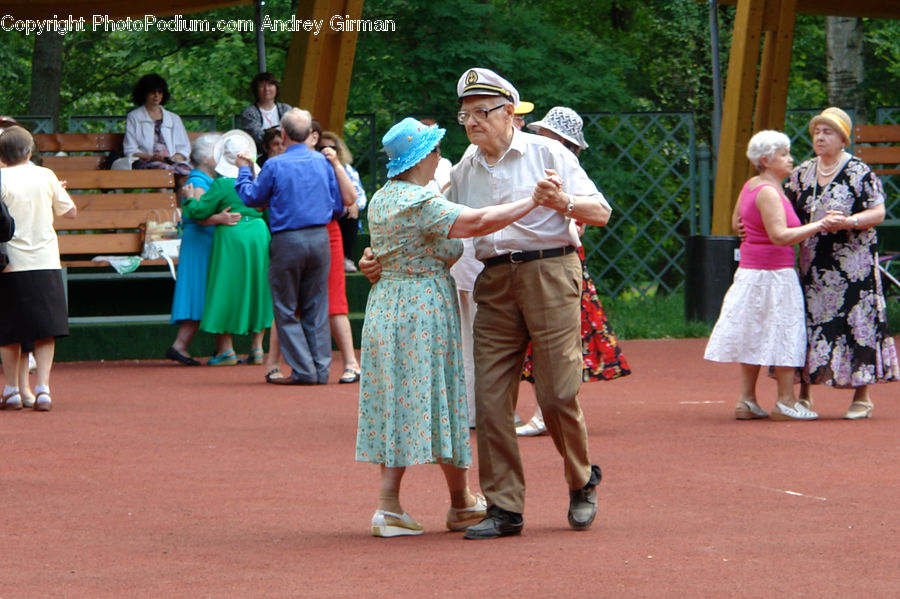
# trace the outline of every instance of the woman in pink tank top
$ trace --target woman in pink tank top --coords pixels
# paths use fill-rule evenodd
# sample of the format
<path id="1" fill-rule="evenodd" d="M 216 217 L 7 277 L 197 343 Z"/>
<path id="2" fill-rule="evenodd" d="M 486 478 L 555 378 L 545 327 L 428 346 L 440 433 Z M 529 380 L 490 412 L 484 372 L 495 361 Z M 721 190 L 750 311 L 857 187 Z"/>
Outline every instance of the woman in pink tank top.
<path id="1" fill-rule="evenodd" d="M 740 262 L 732 283 L 723 301 L 722 309 L 706 348 L 705 359 L 718 362 L 738 362 L 741 366 L 741 392 L 735 408 L 735 417 L 742 420 L 770 417 L 757 403 L 756 383 L 761 366 L 774 366 L 777 389 L 776 403 L 770 415 L 773 420 L 812 420 L 819 416 L 796 400 L 793 389 L 794 370 L 804 365 L 806 353 L 806 330 L 803 295 L 796 270 L 793 245 L 821 231 L 834 216 L 829 215 L 818 221 L 802 225 L 783 192 L 782 181 L 791 173 L 793 166 L 789 138 L 781 132 L 767 130 L 755 134 L 749 142 L 747 156 L 760 173 L 744 184 L 735 211 L 735 221 L 739 215 L 746 234 L 740 248 Z"/>

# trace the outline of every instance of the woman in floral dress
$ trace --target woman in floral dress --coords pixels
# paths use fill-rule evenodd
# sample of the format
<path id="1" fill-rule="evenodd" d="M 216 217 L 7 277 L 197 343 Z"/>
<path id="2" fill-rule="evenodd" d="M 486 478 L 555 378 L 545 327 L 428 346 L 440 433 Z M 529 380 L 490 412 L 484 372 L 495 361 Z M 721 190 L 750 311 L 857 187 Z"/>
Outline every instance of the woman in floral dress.
<path id="1" fill-rule="evenodd" d="M 531 197 L 509 204 L 473 209 L 449 202 L 440 194 L 427 188 L 440 158 L 439 142 L 446 131 L 408 117 L 390 129 L 382 141 L 388 156 L 388 181 L 368 203 L 371 245 L 382 267 L 381 276 L 370 291 L 362 335 L 360 387 L 356 459 L 381 465 L 381 481 L 378 507 L 372 519 L 372 535 L 382 537 L 422 534 L 423 530 L 401 507 L 398 490 L 407 465 L 439 463 L 443 471 L 452 502 L 445 523 L 450 530 L 462 530 L 484 518 L 486 506 L 484 497 L 470 493 L 467 477 L 471 454 L 456 288 L 448 269 L 462 254 L 462 243 L 456 239 L 492 233 L 528 214 L 536 205 Z"/>
<path id="2" fill-rule="evenodd" d="M 854 388 L 852 402 L 844 417 L 848 419 L 860 419 L 872 416 L 873 404 L 868 392 L 869 384 L 900 380 L 900 370 L 894 341 L 888 329 L 885 302 L 877 264 L 877 237 L 875 228 L 885 217 L 885 198 L 881 182 L 865 163 L 843 150 L 849 145 L 852 122 L 844 111 L 831 107 L 813 118 L 809 126 L 816 156 L 800 165 L 790 177 L 785 190 L 802 222 L 812 222 L 831 212 L 843 215 L 837 229 L 812 236 L 800 244 L 799 268 L 805 296 L 808 334 L 808 353 L 799 399 L 812 406 L 809 384 L 824 384 L 840 388 Z"/>

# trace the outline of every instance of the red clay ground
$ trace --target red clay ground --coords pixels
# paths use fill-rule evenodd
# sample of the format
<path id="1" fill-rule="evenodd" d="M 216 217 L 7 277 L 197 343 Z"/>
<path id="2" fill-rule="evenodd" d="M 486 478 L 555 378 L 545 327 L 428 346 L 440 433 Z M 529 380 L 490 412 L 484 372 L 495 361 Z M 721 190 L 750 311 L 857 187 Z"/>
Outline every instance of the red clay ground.
<path id="1" fill-rule="evenodd" d="M 54 368 L 52 413 L 0 412 L 0 498 L 1 598 L 298 597 L 689 597 L 897 597 L 900 584 L 897 511 L 900 506 L 899 386 L 887 385 L 874 388 L 875 418 L 861 423 L 841 420 L 850 394 L 820 388 L 815 400 L 823 419 L 813 423 L 738 422 L 731 419 L 737 367 L 703 362 L 705 340 L 624 342 L 623 348 L 635 374 L 619 381 L 584 385 L 582 395 L 594 455 L 604 471 L 599 516 L 590 532 L 574 532 L 566 524 L 567 495 L 559 458 L 547 436 L 520 442 L 529 485 L 523 536 L 490 541 L 467 541 L 442 529 L 448 500 L 439 469 L 422 465 L 406 472 L 404 507 L 427 528 L 424 536 L 375 540 L 367 530 L 377 496 L 377 467 L 354 462 L 357 385 L 278 387 L 262 383 L 263 367 L 187 368 L 160 361 L 60 364 Z M 771 408 L 775 382 L 761 380 L 761 404 Z M 523 399 L 522 417 L 531 415 Z"/>

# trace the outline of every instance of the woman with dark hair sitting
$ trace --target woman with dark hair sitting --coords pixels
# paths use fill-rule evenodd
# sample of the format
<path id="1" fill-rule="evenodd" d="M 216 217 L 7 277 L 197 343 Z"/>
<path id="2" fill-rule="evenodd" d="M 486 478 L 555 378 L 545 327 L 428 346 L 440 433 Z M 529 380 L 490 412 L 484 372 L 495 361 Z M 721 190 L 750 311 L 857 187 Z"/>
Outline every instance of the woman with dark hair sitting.
<path id="1" fill-rule="evenodd" d="M 250 82 L 250 89 L 255 101 L 244 109 L 240 116 L 242 129 L 251 135 L 256 143 L 258 153 L 264 153 L 263 136 L 265 131 L 272 128 L 280 129 L 281 118 L 292 106 L 276 101 L 280 90 L 280 82 L 273 74 L 266 72 L 260 72 Z"/>
<path id="2" fill-rule="evenodd" d="M 178 175 L 186 176 L 192 171 L 188 159 L 191 152 L 191 145 L 182 121 L 178 115 L 163 108 L 170 98 L 170 93 L 165 79 L 155 73 L 143 76 L 137 83 L 132 92 L 132 101 L 137 107 L 127 115 L 123 149 L 131 169 L 171 169 Z"/>

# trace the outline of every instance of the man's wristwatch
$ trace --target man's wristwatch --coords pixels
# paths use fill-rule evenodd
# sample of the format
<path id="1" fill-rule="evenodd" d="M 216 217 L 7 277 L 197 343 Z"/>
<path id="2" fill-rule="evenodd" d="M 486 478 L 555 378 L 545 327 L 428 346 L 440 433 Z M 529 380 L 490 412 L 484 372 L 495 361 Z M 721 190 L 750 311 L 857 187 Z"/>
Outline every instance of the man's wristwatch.
<path id="1" fill-rule="evenodd" d="M 569 201 L 566 208 L 566 213 L 570 215 L 573 211 L 575 206 L 575 201 L 573 196 L 569 196 Z"/>
<path id="2" fill-rule="evenodd" d="M 859 221 L 858 217 L 854 215 L 854 216 L 850 217 L 853 224 L 853 228 L 855 229 L 859 228 Z"/>

